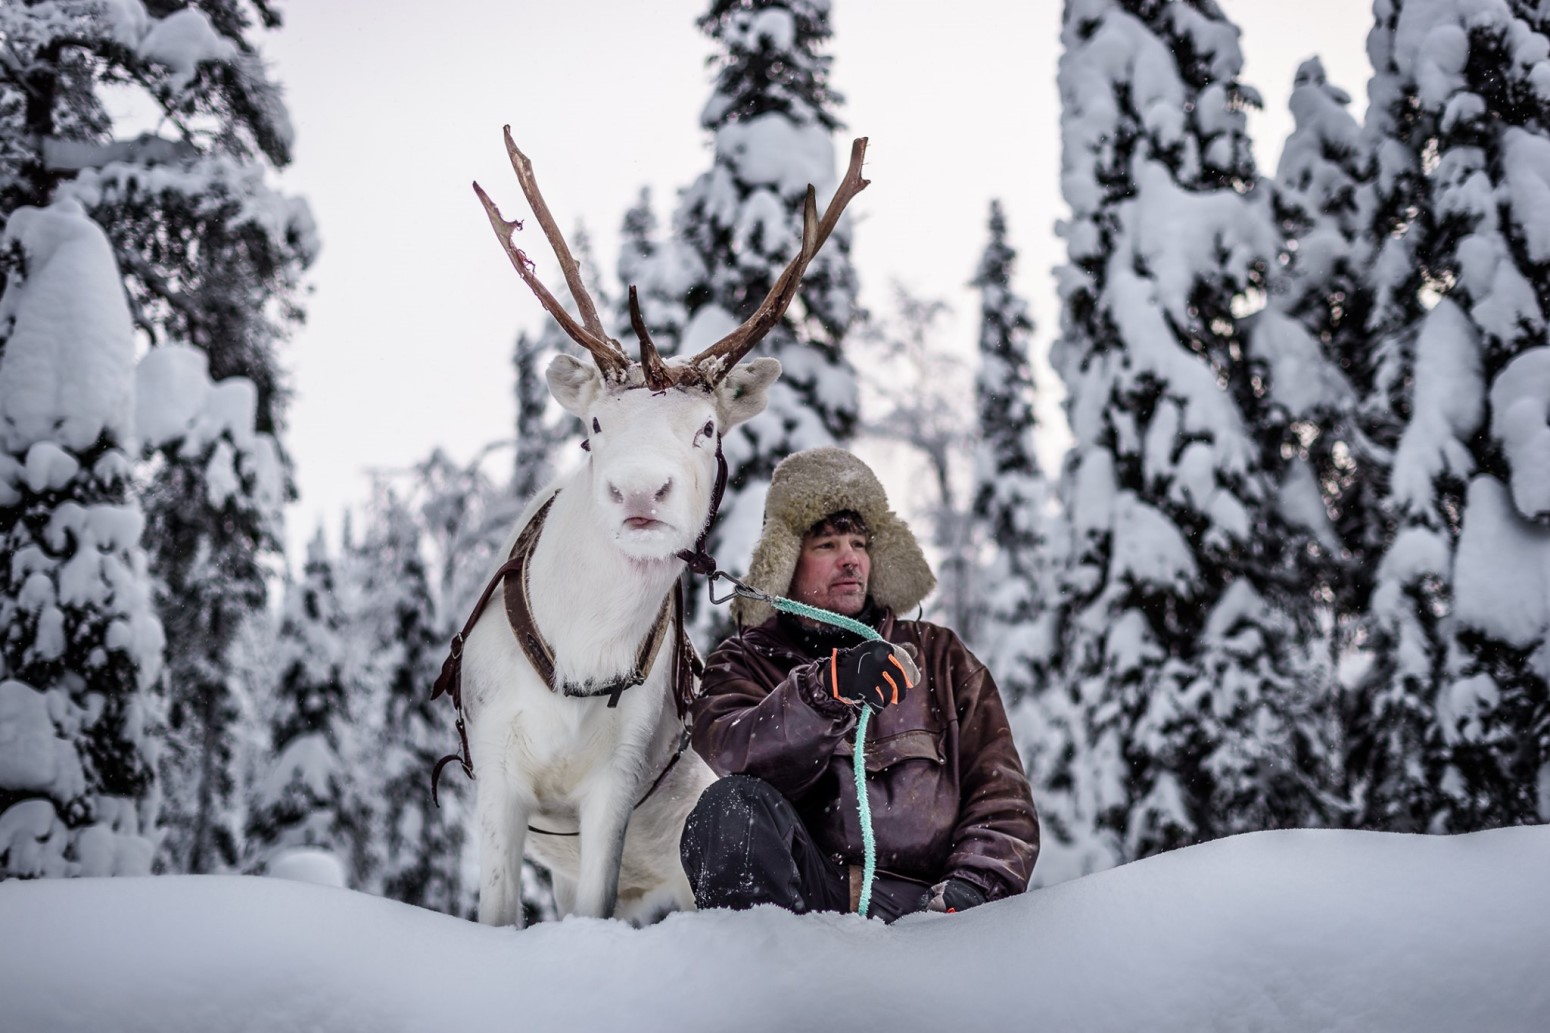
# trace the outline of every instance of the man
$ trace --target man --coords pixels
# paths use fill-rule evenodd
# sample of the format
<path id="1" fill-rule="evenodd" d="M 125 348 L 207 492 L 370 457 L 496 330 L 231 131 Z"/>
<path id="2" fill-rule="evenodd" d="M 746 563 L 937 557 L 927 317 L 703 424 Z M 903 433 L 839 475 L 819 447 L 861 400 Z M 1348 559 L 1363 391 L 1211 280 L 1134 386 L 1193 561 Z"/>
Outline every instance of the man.
<path id="1" fill-rule="evenodd" d="M 867 730 L 867 783 L 878 862 L 869 914 L 891 920 L 915 910 L 957 911 L 1025 891 L 1038 851 L 1038 824 L 1031 795 L 992 676 L 952 631 L 932 623 L 902 619 L 936 584 L 913 534 L 889 508 L 881 483 L 863 462 L 838 448 L 819 448 L 791 455 L 775 469 L 747 582 L 754 587 L 852 617 L 880 631 L 886 645 L 834 627 L 775 612 L 761 601 L 739 598 L 732 605 L 741 629 L 711 654 L 691 719 L 694 748 L 722 778 L 707 790 L 687 820 L 680 851 L 699 906 L 742 908 L 770 902 L 797 912 L 854 910 L 859 896 L 863 855 L 853 772 L 854 736 L 860 705 L 876 708 Z M 911 683 L 904 669 L 918 665 L 920 682 Z M 915 663 L 900 663 L 899 649 Z"/>

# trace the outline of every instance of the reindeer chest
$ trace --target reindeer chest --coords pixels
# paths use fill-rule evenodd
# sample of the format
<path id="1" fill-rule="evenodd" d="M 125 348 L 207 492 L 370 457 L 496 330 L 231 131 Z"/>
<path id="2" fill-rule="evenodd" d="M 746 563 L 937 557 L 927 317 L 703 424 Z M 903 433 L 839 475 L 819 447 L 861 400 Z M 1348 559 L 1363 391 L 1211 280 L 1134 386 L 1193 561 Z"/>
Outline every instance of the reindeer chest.
<path id="1" fill-rule="evenodd" d="M 523 694 L 509 713 L 502 714 L 487 741 L 489 767 L 521 780 L 539 803 L 563 803 L 575 799 L 584 789 L 588 776 L 600 769 L 630 741 L 640 736 L 634 727 L 651 719 L 633 699 L 612 710 L 598 703 L 568 700 L 541 689 Z"/>

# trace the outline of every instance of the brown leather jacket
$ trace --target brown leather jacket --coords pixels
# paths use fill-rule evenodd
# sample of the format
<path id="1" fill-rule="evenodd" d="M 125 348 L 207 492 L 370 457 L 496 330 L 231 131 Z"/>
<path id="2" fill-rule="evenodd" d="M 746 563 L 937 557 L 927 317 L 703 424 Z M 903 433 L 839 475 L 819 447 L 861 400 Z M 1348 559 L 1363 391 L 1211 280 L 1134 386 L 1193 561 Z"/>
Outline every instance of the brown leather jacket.
<path id="1" fill-rule="evenodd" d="M 951 630 L 928 622 L 898 620 L 885 611 L 878 628 L 887 641 L 915 646 L 923 679 L 901 702 L 875 713 L 867 732 L 868 783 L 879 870 L 913 881 L 892 891 L 901 895 L 951 876 L 971 882 L 993 900 L 1025 891 L 1039 850 L 1038 822 L 1030 791 L 993 677 Z M 692 705 L 693 747 L 719 775 L 750 774 L 771 783 L 793 803 L 820 848 L 842 862 L 859 865 L 863 859 L 852 763 L 856 718 L 853 708 L 832 698 L 821 673 L 832 643 L 803 629 L 793 618 L 779 616 L 728 638 L 708 659 L 700 696 Z M 861 640 L 847 634 L 833 644 L 841 648 Z"/>

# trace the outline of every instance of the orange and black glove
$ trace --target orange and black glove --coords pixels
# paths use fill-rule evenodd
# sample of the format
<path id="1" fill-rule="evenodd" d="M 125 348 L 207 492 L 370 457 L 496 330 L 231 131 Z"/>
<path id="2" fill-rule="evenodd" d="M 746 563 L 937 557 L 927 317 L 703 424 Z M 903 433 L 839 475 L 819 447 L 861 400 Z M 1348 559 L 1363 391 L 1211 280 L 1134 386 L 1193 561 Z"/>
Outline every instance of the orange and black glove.
<path id="1" fill-rule="evenodd" d="M 894 647 L 885 641 L 872 640 L 843 650 L 834 650 L 831 654 L 828 673 L 831 692 L 835 698 L 854 705 L 867 704 L 879 708 L 900 702 L 913 683 L 905 668 L 894 654 Z"/>

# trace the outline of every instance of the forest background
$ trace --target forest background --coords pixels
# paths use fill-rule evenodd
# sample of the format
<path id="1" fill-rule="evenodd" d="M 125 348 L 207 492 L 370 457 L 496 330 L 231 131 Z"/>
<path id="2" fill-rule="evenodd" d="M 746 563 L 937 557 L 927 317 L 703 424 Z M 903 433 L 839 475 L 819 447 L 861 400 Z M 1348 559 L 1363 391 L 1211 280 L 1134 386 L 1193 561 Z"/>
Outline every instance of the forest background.
<path id="1" fill-rule="evenodd" d="M 498 257 L 466 180 L 509 185 L 497 127 L 511 121 L 564 225 L 576 225 L 616 327 L 624 283 L 637 283 L 663 350 L 693 348 L 756 302 L 788 254 L 797 200 L 809 180 L 826 196 L 849 133 L 872 135 L 871 186 L 766 347 L 789 371 L 767 414 L 728 441 L 736 472 L 715 548 L 746 555 L 772 464 L 795 448 L 839 440 L 877 457 L 931 549 L 943 584 L 927 615 L 959 628 L 1001 681 L 1044 815 L 1046 883 L 1233 832 L 1306 825 L 1445 832 L 1550 820 L 1550 365 L 1542 315 L 1550 299 L 1550 9 L 1534 0 L 1377 0 L 1369 14 L 1280 10 L 1262 51 L 1286 62 L 1294 24 L 1331 38 L 1338 64 L 1286 63 L 1272 109 L 1244 61 L 1269 6 L 1201 0 L 1075 0 L 1014 23 L 1010 6 L 938 25 L 929 7 L 753 0 L 686 7 L 680 23 L 630 4 L 577 12 L 578 25 L 452 6 L 404 33 L 391 18 L 331 25 L 260 0 L 9 5 L 0 16 L 0 195 L 7 283 L 0 301 L 0 676 L 0 876 L 279 870 L 324 857 L 336 882 L 465 915 L 473 892 L 460 790 L 437 812 L 425 798 L 425 772 L 451 745 L 450 715 L 425 692 L 523 497 L 581 454 L 537 375 L 561 341 Z M 333 96 L 334 124 L 286 107 L 286 77 Z M 416 71 L 449 58 L 490 78 L 430 90 Z M 727 626 L 700 604 L 694 632 L 705 649 Z M 409 99 L 353 73 L 364 52 Z M 600 18 L 624 51 L 594 49 Z M 548 907 L 534 871 L 532 909 Z"/>

